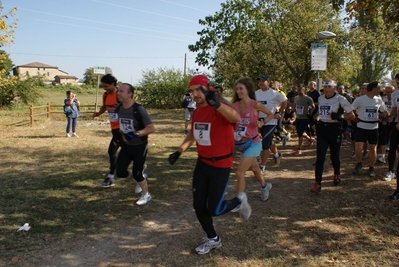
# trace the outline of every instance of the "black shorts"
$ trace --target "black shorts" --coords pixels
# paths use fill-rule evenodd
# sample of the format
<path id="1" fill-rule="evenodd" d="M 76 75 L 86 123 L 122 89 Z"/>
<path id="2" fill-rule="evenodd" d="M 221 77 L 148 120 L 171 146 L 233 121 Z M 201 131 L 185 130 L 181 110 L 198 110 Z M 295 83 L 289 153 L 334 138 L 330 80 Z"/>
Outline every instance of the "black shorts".
<path id="1" fill-rule="evenodd" d="M 356 132 L 356 136 L 355 141 L 357 142 L 361 142 L 365 143 L 367 142 L 370 144 L 377 144 L 378 142 L 378 129 L 376 129 L 368 130 L 357 127 Z"/>
<path id="2" fill-rule="evenodd" d="M 297 133 L 298 137 L 302 137 L 303 135 L 303 134 L 308 126 L 309 120 L 307 119 L 297 119 L 296 122 L 295 126 L 296 126 Z"/>

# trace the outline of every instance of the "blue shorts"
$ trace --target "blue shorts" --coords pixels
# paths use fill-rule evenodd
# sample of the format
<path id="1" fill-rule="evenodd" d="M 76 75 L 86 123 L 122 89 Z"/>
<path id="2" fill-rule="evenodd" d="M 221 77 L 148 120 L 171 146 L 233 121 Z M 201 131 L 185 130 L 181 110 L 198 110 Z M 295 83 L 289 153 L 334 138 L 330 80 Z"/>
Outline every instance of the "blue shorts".
<path id="1" fill-rule="evenodd" d="M 260 155 L 261 149 L 261 143 L 260 141 L 258 142 L 253 142 L 249 148 L 247 149 L 242 153 L 241 152 L 241 157 L 258 157 Z"/>

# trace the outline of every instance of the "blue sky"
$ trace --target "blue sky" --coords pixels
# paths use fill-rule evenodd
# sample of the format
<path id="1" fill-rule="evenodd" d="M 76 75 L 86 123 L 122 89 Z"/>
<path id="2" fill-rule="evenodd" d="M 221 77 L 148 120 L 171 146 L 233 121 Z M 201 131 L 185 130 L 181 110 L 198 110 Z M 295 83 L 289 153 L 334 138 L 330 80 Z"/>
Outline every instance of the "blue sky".
<path id="1" fill-rule="evenodd" d="M 4 9 L 3 13 L 13 7 L 17 7 L 18 27 L 15 31 L 15 43 L 3 48 L 9 55 L 15 65 L 21 65 L 36 61 L 58 67 L 62 70 L 81 79 L 86 69 L 95 66 L 109 66 L 118 80 L 136 85 L 142 77 L 142 71 L 163 68 L 172 68 L 184 70 L 184 55 L 187 54 L 187 68 L 196 69 L 195 54 L 188 51 L 188 44 L 194 44 L 199 38 L 197 32 L 204 28 L 197 21 L 220 10 L 222 1 L 218 0 L 189 1 L 179 0 L 6 0 L 2 0 Z"/>

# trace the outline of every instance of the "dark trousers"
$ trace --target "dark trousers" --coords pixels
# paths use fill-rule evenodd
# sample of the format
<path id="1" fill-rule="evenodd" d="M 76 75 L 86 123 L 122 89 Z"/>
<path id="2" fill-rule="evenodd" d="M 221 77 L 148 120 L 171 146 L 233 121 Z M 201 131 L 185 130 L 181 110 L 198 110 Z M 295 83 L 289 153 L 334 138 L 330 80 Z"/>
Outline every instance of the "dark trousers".
<path id="1" fill-rule="evenodd" d="M 119 147 L 119 146 L 118 142 L 115 146 L 114 141 L 114 139 L 115 141 L 118 134 L 119 130 L 120 129 L 112 129 L 112 134 L 113 136 L 111 140 L 108 148 L 108 152 L 110 163 L 110 169 L 109 174 L 114 174 L 116 168 L 117 158 L 117 151 Z"/>
<path id="2" fill-rule="evenodd" d="M 143 172 L 143 167 L 146 159 L 147 151 L 147 143 L 142 144 L 133 146 L 129 146 L 125 144 L 121 144 L 121 149 L 117 158 L 117 177 L 122 178 L 126 178 L 129 174 L 127 169 L 133 160 L 133 166 L 132 170 L 133 178 L 138 182 L 144 181 Z"/>
<path id="3" fill-rule="evenodd" d="M 192 187 L 193 195 L 193 206 L 199 221 L 208 238 L 212 238 L 217 236 L 216 232 L 213 225 L 213 220 L 212 216 L 218 216 L 229 212 L 237 206 L 238 206 L 240 202 L 236 196 L 230 200 L 224 200 L 224 196 L 228 186 L 230 172 L 230 168 L 219 168 L 211 166 L 198 159 L 194 170 Z"/>
<path id="4" fill-rule="evenodd" d="M 316 123 L 317 145 L 317 155 L 315 171 L 315 177 L 317 182 L 321 184 L 325 161 L 326 157 L 327 149 L 330 148 L 330 155 L 334 170 L 334 174 L 340 175 L 340 150 L 342 138 L 342 129 L 340 123 Z"/>
<path id="5" fill-rule="evenodd" d="M 399 143 L 399 132 L 396 128 L 396 124 L 394 124 L 391 131 L 389 140 L 390 144 L 389 148 L 390 148 L 388 155 L 388 161 L 389 171 L 393 171 L 396 157 L 396 153 Z"/>

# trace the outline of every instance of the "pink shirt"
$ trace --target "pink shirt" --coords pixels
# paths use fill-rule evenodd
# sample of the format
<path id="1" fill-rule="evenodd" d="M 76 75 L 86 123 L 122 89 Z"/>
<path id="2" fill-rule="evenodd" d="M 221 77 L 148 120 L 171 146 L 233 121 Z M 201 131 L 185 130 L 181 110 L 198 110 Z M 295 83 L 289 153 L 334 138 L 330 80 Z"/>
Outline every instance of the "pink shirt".
<path id="1" fill-rule="evenodd" d="M 251 99 L 250 103 L 247 108 L 246 110 L 242 111 L 239 109 L 239 102 L 236 102 L 232 105 L 235 110 L 239 113 L 241 118 L 239 122 L 236 124 L 235 133 L 235 140 L 238 141 L 242 141 L 253 138 L 253 142 L 260 142 L 260 138 L 258 132 L 258 125 L 257 127 L 258 116 L 257 112 L 254 111 L 254 105 L 256 101 L 252 99 Z"/>

